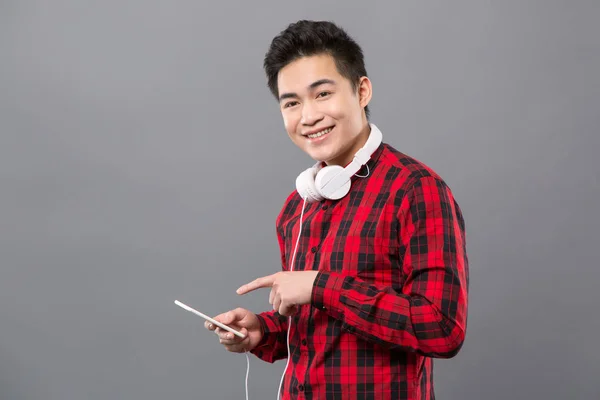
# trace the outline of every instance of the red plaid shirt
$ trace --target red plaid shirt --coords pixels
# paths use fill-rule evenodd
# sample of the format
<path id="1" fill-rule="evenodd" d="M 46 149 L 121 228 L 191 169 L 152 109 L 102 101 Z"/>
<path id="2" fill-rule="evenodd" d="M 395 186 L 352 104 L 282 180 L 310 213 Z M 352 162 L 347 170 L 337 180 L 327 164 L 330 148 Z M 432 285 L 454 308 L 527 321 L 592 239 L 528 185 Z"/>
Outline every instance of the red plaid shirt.
<path id="1" fill-rule="evenodd" d="M 350 193 L 340 200 L 306 204 L 301 235 L 293 270 L 318 270 L 310 305 L 304 305 L 292 319 L 290 335 L 291 359 L 284 379 L 282 399 L 434 399 L 433 358 L 449 358 L 458 354 L 466 333 L 468 286 L 468 261 L 465 244 L 465 229 L 462 213 L 448 186 L 431 168 L 383 143 L 368 161 L 369 175 L 365 178 L 354 176 Z M 287 340 L 288 318 L 271 311 L 258 315 L 265 335 L 252 353 L 268 363 L 287 358 Z M 295 190 L 287 199 L 276 221 L 283 270 L 288 270 L 297 238 L 303 201 Z M 366 175 L 368 169 L 363 167 L 357 175 Z"/>

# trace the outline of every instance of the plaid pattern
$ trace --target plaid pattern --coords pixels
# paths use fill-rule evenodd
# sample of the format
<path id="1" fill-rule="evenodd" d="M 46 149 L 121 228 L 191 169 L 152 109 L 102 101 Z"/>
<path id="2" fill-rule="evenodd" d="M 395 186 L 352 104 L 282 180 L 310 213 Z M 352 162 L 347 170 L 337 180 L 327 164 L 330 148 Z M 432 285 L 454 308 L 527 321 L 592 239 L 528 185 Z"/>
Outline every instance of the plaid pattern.
<path id="1" fill-rule="evenodd" d="M 290 338 L 291 360 L 284 379 L 282 399 L 434 399 L 433 358 L 450 358 L 457 354 L 462 346 L 466 331 L 468 287 L 468 261 L 465 242 L 465 228 L 462 213 L 447 185 L 431 168 L 383 143 L 368 162 L 370 173 L 367 178 L 353 177 L 351 192 L 341 200 L 306 203 L 303 224 L 294 270 L 318 270 L 310 305 L 304 305 L 292 319 Z M 264 333 L 263 339 L 251 353 L 268 362 L 286 358 L 288 319 L 272 310 L 259 315 Z M 283 270 L 288 270 L 297 238 L 303 201 L 295 190 L 287 199 L 276 221 Z M 364 166 L 358 175 L 366 175 L 367 170 Z"/>

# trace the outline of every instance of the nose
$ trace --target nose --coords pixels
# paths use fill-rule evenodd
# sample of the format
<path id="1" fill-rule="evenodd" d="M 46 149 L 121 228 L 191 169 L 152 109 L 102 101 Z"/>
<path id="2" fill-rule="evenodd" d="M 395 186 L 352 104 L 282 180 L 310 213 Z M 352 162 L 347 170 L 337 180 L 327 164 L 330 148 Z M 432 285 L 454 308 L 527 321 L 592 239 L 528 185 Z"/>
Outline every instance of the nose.
<path id="1" fill-rule="evenodd" d="M 320 113 L 317 107 L 311 102 L 306 102 L 303 104 L 301 122 L 304 125 L 313 125 L 323 119 L 322 113 Z"/>

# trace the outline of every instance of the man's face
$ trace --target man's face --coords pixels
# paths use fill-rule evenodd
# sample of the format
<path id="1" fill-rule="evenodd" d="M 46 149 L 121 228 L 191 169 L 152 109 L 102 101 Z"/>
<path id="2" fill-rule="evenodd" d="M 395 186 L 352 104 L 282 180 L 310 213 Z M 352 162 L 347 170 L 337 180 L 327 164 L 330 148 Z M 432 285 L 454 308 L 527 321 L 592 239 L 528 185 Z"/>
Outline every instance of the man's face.
<path id="1" fill-rule="evenodd" d="M 333 57 L 326 55 L 318 55 L 298 59 L 281 69 L 278 76 L 278 85 L 280 105 L 286 131 L 293 142 L 313 159 L 331 164 L 344 166 L 349 163 L 356 152 L 364 145 L 370 130 L 364 113 L 364 109 L 371 97 L 371 83 L 365 76 L 361 80 L 358 91 L 353 90 L 350 81 L 338 73 Z"/>

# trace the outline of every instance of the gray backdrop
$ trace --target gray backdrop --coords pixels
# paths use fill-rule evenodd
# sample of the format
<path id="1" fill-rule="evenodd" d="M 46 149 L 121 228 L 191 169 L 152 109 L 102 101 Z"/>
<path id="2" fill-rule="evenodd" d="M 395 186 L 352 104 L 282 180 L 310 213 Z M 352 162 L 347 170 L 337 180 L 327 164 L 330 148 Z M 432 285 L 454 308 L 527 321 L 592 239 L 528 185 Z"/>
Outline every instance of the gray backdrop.
<path id="1" fill-rule="evenodd" d="M 3 0 L 0 4 L 0 399 L 125 399 L 244 399 L 245 356 L 226 352 L 198 318 L 173 304 L 176 298 L 211 315 L 242 305 L 256 312 L 270 308 L 266 289 L 240 298 L 233 290 L 246 281 L 279 270 L 279 257 L 273 221 L 299 173 L 313 162 L 287 138 L 277 106 L 267 90 L 261 62 L 271 38 L 290 22 L 303 18 L 334 20 L 344 26 L 364 48 L 374 88 L 372 118 L 391 145 L 429 164 L 449 182 L 466 216 L 471 273 L 469 321 L 466 343 L 457 358 L 436 362 L 436 384 L 438 399 L 597 399 L 600 347 L 598 242 L 600 53 L 599 1 L 420 2 L 298 2 L 106 1 L 100 2 Z M 285 361 L 267 364 L 252 357 L 249 381 L 250 399 L 275 399 Z"/>

